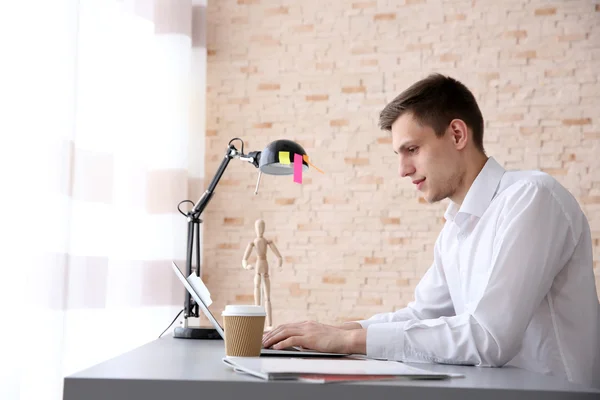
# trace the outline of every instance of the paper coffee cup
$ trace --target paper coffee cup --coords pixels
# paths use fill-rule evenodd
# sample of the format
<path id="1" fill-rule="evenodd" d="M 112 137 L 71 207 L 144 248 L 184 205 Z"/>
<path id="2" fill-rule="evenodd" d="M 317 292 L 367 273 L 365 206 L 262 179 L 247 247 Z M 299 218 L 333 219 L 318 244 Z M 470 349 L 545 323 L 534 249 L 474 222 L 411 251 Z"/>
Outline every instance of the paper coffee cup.
<path id="1" fill-rule="evenodd" d="M 264 307 L 252 305 L 227 305 L 222 314 L 224 325 L 226 355 L 240 357 L 258 357 L 261 351 L 266 313 Z"/>

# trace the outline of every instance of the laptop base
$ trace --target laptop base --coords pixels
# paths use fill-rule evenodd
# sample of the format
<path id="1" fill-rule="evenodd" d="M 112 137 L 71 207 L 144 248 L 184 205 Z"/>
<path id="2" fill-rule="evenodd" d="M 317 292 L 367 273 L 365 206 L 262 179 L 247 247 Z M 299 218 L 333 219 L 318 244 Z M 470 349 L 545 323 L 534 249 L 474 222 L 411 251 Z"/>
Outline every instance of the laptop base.
<path id="1" fill-rule="evenodd" d="M 173 333 L 174 338 L 188 339 L 211 340 L 223 340 L 219 333 L 215 329 L 211 328 L 183 327 L 175 327 Z"/>

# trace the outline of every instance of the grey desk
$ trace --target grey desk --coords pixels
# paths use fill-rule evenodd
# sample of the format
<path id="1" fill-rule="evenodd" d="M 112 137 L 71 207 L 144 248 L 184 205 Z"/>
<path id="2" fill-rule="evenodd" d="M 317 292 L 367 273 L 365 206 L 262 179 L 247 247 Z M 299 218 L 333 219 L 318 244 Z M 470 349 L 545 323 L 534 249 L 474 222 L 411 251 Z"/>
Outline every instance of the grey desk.
<path id="1" fill-rule="evenodd" d="M 106 399 L 117 400 L 142 399 L 146 400 L 163 399 L 262 399 L 338 399 L 351 400 L 444 398 L 448 400 L 455 399 L 528 399 L 600 399 L 600 391 L 573 384 L 557 379 L 514 368 L 485 368 L 423 364 L 413 365 L 435 371 L 459 372 L 466 377 L 442 381 L 419 381 L 322 384 L 291 382 L 267 382 L 234 372 L 220 361 L 224 355 L 223 342 L 177 339 L 167 336 L 115 358 L 64 378 L 64 400 L 87 400 Z"/>

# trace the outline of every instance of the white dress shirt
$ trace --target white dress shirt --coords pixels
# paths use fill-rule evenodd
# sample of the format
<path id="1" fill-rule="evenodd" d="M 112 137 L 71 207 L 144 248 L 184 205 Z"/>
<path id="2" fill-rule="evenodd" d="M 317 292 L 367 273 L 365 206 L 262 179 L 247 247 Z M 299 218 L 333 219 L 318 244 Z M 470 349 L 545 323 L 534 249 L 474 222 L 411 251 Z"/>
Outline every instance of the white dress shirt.
<path id="1" fill-rule="evenodd" d="M 413 362 L 427 362 L 497 367 L 511 365 L 541 373 L 563 377 L 571 381 L 591 385 L 600 378 L 600 310 L 593 271 L 591 234 L 589 224 L 574 197 L 550 175 L 536 171 L 507 171 L 490 157 L 469 190 L 460 208 L 451 202 L 445 214 L 446 222 L 435 243 L 433 263 L 415 289 L 415 299 L 405 308 L 395 312 L 378 314 L 366 320 L 358 321 L 367 331 L 367 357 Z"/>

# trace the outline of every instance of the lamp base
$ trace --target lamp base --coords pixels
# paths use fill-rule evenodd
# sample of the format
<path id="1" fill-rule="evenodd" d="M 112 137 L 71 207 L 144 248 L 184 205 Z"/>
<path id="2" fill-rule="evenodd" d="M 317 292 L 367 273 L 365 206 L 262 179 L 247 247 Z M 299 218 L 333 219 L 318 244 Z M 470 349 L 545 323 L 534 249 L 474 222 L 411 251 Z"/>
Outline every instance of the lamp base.
<path id="1" fill-rule="evenodd" d="M 173 338 L 189 339 L 212 340 L 222 340 L 222 338 L 216 330 L 212 328 L 182 327 L 174 327 Z"/>

